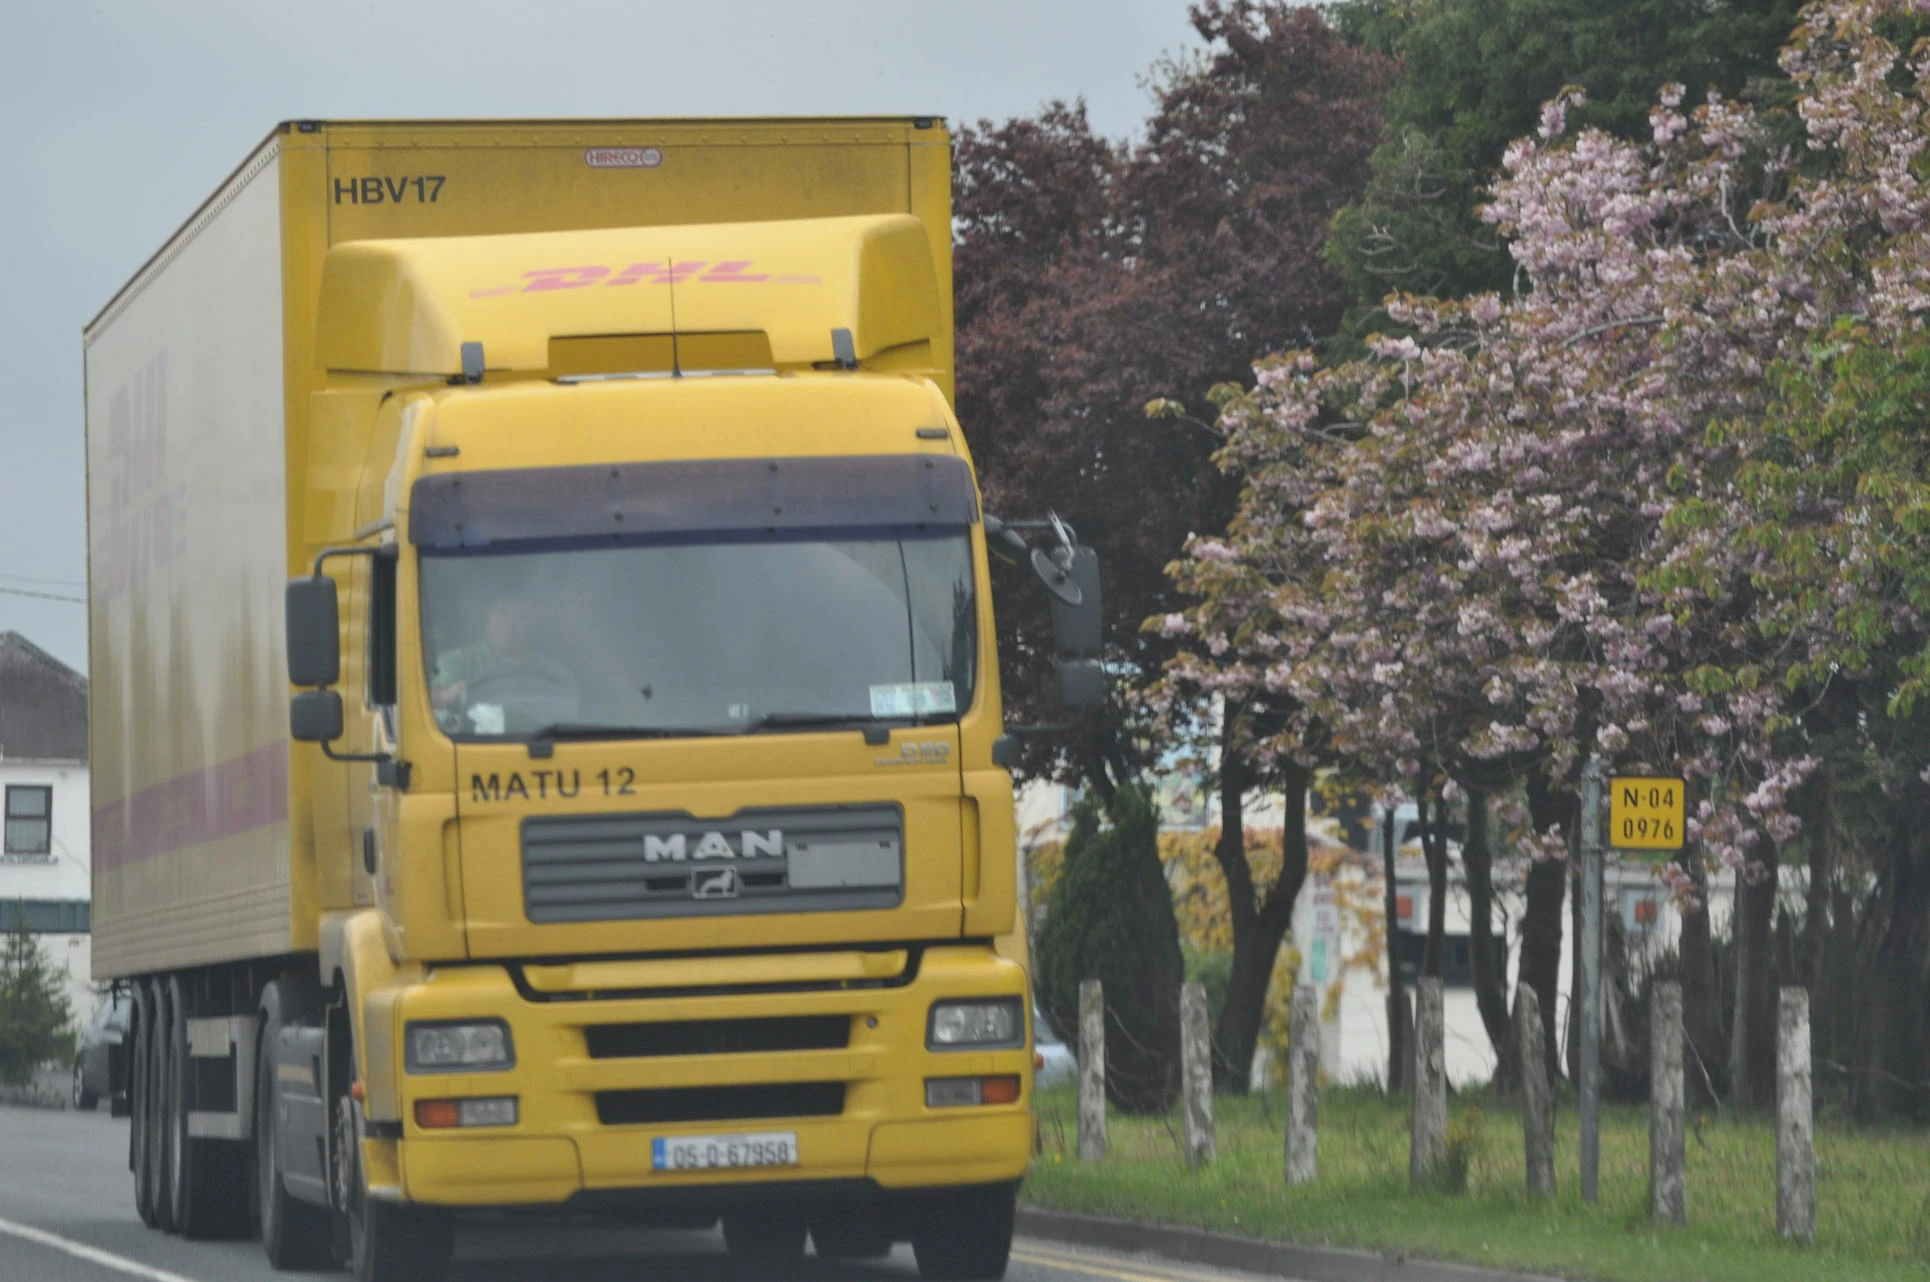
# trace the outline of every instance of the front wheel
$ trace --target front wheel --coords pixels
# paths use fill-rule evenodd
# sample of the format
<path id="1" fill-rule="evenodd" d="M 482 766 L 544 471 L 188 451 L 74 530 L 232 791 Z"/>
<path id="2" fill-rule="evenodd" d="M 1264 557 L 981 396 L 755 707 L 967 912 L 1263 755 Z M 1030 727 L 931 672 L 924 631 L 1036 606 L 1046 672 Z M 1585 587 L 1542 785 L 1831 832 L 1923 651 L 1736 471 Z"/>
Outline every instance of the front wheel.
<path id="1" fill-rule="evenodd" d="M 448 1210 L 370 1198 L 359 1158 L 361 1137 L 360 1105 L 345 1094 L 336 1100 L 334 1150 L 336 1190 L 339 1204 L 346 1205 L 352 1266 L 357 1282 L 441 1282 L 453 1253 L 453 1217 Z"/>
<path id="2" fill-rule="evenodd" d="M 1006 1272 L 1015 1224 L 1017 1184 L 1002 1184 L 954 1190 L 941 1195 L 924 1210 L 914 1231 L 912 1244 L 921 1277 L 929 1282 L 998 1282 Z"/>
<path id="3" fill-rule="evenodd" d="M 73 1069 L 72 1097 L 73 1107 L 79 1111 L 90 1111 L 95 1109 L 98 1102 L 96 1094 L 86 1088 L 84 1065 L 77 1060 Z"/>

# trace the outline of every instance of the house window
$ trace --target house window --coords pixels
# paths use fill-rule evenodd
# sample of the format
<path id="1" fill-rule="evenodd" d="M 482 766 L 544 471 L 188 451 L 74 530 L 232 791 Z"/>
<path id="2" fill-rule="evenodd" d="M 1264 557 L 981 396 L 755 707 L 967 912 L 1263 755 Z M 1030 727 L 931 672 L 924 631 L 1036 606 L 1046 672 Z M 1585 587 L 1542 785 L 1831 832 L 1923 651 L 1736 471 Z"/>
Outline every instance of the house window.
<path id="1" fill-rule="evenodd" d="M 85 934 L 91 932 L 91 903 L 86 900 L 0 900 L 0 934 L 11 933 L 24 921 L 27 931 L 37 934 Z"/>
<path id="2" fill-rule="evenodd" d="M 9 785 L 5 791 L 4 850 L 5 855 L 42 856 L 51 854 L 51 786 Z"/>

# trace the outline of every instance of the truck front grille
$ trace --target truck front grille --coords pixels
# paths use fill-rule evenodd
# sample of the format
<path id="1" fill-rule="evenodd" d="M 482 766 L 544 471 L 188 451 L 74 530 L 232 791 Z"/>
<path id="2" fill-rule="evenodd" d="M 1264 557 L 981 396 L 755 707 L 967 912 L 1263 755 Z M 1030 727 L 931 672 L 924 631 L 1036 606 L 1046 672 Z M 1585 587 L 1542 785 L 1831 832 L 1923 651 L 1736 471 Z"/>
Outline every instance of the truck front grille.
<path id="1" fill-rule="evenodd" d="M 596 1097 L 599 1120 L 603 1125 L 631 1125 L 837 1116 L 843 1112 L 847 1084 L 838 1081 L 600 1092 Z"/>
<path id="2" fill-rule="evenodd" d="M 903 817 L 896 804 L 745 810 L 727 819 L 698 819 L 684 812 L 529 817 L 522 824 L 524 897 L 527 919 L 539 923 L 895 908 L 902 901 L 904 878 Z"/>
<path id="3" fill-rule="evenodd" d="M 828 1015 L 595 1025 L 584 1029 L 592 1059 L 612 1059 L 737 1054 L 845 1049 L 850 1044 L 851 1017 L 843 1015 Z"/>

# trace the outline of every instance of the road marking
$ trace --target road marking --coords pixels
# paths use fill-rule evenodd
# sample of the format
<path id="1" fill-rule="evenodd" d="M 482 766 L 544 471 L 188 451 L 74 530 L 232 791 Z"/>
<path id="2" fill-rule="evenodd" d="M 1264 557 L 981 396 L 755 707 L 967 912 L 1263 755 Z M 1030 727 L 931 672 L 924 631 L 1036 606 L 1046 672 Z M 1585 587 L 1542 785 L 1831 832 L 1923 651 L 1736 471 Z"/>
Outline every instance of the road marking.
<path id="1" fill-rule="evenodd" d="M 1016 1247 L 1010 1252 L 1013 1258 L 1025 1263 L 1085 1273 L 1093 1276 L 1131 1282 L 1174 1282 L 1177 1278 L 1192 1282 L 1225 1282 L 1227 1275 L 1206 1273 L 1158 1265 L 1149 1266 L 1165 1270 L 1159 1273 L 1145 1273 L 1111 1266 L 1089 1257 L 1023 1250 Z"/>
<path id="2" fill-rule="evenodd" d="M 0 1219 L 0 1232 L 60 1251 L 85 1261 L 151 1282 L 195 1282 L 183 1275 L 156 1268 L 32 1227 Z"/>

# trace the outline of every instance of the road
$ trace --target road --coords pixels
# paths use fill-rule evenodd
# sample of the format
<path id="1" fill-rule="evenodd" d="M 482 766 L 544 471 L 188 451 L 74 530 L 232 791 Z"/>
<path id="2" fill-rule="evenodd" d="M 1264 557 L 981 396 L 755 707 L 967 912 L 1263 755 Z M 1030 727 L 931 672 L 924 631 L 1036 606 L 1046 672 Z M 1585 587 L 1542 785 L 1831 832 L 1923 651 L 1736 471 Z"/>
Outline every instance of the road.
<path id="1" fill-rule="evenodd" d="M 271 1271 L 257 1242 L 189 1242 L 146 1229 L 133 1214 L 125 1122 L 105 1115 L 0 1106 L 0 1282 L 254 1282 L 305 1277 L 343 1279 L 344 1273 L 280 1274 Z M 910 1248 L 900 1245 L 888 1259 L 860 1264 L 822 1264 L 810 1258 L 778 1275 L 730 1259 L 717 1232 L 655 1232 L 596 1226 L 510 1224 L 488 1221 L 460 1226 L 450 1282 L 635 1282 L 640 1279 L 673 1279 L 677 1282 L 917 1282 Z M 1022 1240 L 1015 1245 L 1007 1282 L 1251 1282 L 1246 1277 Z"/>

